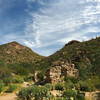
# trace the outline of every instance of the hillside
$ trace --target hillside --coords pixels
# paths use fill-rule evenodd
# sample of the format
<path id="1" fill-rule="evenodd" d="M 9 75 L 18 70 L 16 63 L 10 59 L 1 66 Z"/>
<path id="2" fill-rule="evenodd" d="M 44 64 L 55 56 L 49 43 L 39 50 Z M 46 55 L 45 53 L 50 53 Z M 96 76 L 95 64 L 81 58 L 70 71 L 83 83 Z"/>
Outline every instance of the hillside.
<path id="1" fill-rule="evenodd" d="M 3 62 L 8 64 L 17 63 L 33 63 L 41 59 L 43 57 L 39 55 L 32 51 L 30 48 L 23 46 L 20 44 L 16 42 L 10 42 L 12 43 L 3 44 L 5 45 L 0 45 L 0 61 L 4 61 Z"/>
<path id="2" fill-rule="evenodd" d="M 98 37 L 98 38 L 87 41 L 82 42 L 76 41 L 75 40 L 71 41 L 67 44 L 61 49 L 52 55 L 48 57 L 43 57 L 37 54 L 30 49 L 30 48 L 23 46 L 20 44 L 16 42 L 13 42 L 5 44 L 0 46 L 0 69 L 1 71 L 8 68 L 12 70 L 16 73 L 17 72 L 26 72 L 28 68 L 28 72 L 33 72 L 33 70 L 35 70 L 46 71 L 46 70 L 54 65 L 54 63 L 65 61 L 65 62 L 67 61 L 68 63 L 75 64 L 75 68 L 79 70 L 79 76 L 83 78 L 84 78 L 95 75 L 100 76 L 100 57 L 100 37 Z M 4 67 L 5 65 L 6 67 L 6 68 Z"/>
<path id="3" fill-rule="evenodd" d="M 100 37 L 98 37 L 98 38 L 83 42 L 75 41 L 74 40 L 65 45 L 63 48 L 52 55 L 48 57 L 44 60 L 41 63 L 40 61 L 40 65 L 36 65 L 39 66 L 36 68 L 38 68 L 45 71 L 48 68 L 54 65 L 53 64 L 53 63 L 61 61 L 69 61 L 67 62 L 75 64 L 75 66 L 78 70 L 79 68 L 79 75 L 83 78 L 94 75 L 99 75 L 100 77 Z"/>
<path id="4" fill-rule="evenodd" d="M 68 43 L 61 49 L 52 55 L 48 57 L 43 57 L 37 54 L 27 47 L 23 46 L 17 42 L 13 42 L 5 44 L 0 46 L 0 93 L 12 93 L 7 95 L 2 97 L 2 95 L 0 98 L 4 98 L 4 100 L 6 96 L 7 100 L 8 100 L 9 95 L 13 97 L 16 97 L 15 92 L 19 92 L 17 94 L 18 99 L 23 100 L 33 100 L 34 98 L 37 100 L 43 100 L 45 96 L 45 100 L 48 99 L 53 100 L 53 98 L 56 100 L 67 100 L 66 98 L 70 98 L 68 100 L 89 100 L 91 95 L 92 100 L 99 100 L 100 96 L 100 37 L 97 37 L 99 38 L 89 40 L 89 41 L 80 42 L 75 40 L 73 40 Z M 89 93 L 89 96 L 87 96 L 87 93 Z M 10 96 L 9 100 L 12 98 Z"/>
<path id="5" fill-rule="evenodd" d="M 22 74 L 29 73 L 32 71 L 33 71 L 35 63 L 36 63 L 42 59 L 43 58 L 45 58 L 41 56 L 32 51 L 31 49 L 18 43 L 14 41 L 14 42 L 9 43 L 1 45 L 0 46 L 0 75 L 3 73 L 9 73 L 7 72 L 12 73 L 10 72 L 18 73 Z"/>

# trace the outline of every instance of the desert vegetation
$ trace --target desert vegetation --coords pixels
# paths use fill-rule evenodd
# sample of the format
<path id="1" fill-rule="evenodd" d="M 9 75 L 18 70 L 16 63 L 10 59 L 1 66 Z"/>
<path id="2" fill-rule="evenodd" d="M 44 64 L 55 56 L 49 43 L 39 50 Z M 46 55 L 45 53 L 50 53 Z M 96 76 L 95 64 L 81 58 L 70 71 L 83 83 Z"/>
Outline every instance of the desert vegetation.
<path id="1" fill-rule="evenodd" d="M 58 51 L 54 54 L 48 57 L 43 57 L 38 55 L 33 52 L 28 48 L 23 46 L 16 43 L 6 44 L 2 46 L 0 46 L 0 73 L 0 95 L 4 94 L 5 93 L 12 93 L 17 92 L 17 99 L 20 100 L 86 100 L 85 97 L 85 93 L 88 92 L 100 91 L 100 67 L 99 69 L 100 63 L 100 37 L 96 38 L 89 41 L 84 42 L 72 41 L 67 44 L 59 51 Z M 68 66 L 70 70 L 73 64 L 74 71 L 75 69 L 76 71 L 78 76 L 67 76 L 68 69 L 67 71 L 66 67 L 67 69 Z M 46 70 L 53 68 L 55 70 L 49 70 L 50 72 L 51 71 L 48 75 L 50 74 L 49 78 L 52 78 L 47 81 L 48 77 L 46 75 Z M 54 82 L 51 82 L 53 75 L 55 76 Z M 25 86 L 22 85 L 26 82 L 29 84 Z M 64 63 L 62 63 L 67 61 L 68 65 L 64 65 Z M 66 73 L 65 72 L 63 68 L 65 68 L 66 70 Z M 57 80 L 56 82 L 56 78 L 61 78 Z M 60 66 L 66 66 L 64 67 L 58 67 Z M 59 77 L 55 77 L 58 75 L 59 73 Z M 58 72 L 57 68 L 60 69 Z M 9 54 L 12 52 L 14 54 Z M 53 74 L 57 73 L 56 74 L 56 75 Z"/>

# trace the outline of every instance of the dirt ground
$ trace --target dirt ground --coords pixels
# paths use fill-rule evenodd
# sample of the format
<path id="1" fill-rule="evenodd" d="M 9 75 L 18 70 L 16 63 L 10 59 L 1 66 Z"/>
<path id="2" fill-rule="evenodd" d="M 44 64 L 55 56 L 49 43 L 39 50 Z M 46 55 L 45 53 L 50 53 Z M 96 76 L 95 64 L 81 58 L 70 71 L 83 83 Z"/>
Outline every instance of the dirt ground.
<path id="1" fill-rule="evenodd" d="M 16 97 L 17 99 L 16 93 L 5 93 L 7 94 L 0 95 L 0 100 L 17 100 Z M 24 88 L 29 86 L 29 83 L 27 82 L 25 82 L 20 86 Z"/>
<path id="2" fill-rule="evenodd" d="M 0 100 L 16 100 L 17 97 L 15 93 L 8 93 L 10 94 L 5 94 L 1 96 L 0 95 Z"/>

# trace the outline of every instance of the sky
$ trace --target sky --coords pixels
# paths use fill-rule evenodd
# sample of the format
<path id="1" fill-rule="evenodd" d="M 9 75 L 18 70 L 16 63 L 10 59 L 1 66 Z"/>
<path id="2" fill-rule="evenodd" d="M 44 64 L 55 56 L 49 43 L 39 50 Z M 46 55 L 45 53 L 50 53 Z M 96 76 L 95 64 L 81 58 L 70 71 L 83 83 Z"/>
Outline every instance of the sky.
<path id="1" fill-rule="evenodd" d="M 97 36 L 100 36 L 100 0 L 0 0 L 0 44 L 2 44 L 13 41 L 16 41 L 24 45 L 29 47 L 34 51 L 44 56 L 48 56 L 52 54 L 61 48 L 67 43 L 72 40 L 76 40 L 83 41 L 88 40 Z"/>

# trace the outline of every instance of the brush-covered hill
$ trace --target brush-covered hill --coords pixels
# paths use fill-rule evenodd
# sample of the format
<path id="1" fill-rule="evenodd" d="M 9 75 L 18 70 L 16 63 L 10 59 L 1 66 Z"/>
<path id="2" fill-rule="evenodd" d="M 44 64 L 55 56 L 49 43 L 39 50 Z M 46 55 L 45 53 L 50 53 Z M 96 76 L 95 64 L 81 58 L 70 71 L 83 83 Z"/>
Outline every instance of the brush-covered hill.
<path id="1" fill-rule="evenodd" d="M 17 63 L 33 63 L 41 59 L 43 57 L 39 55 L 34 52 L 29 48 L 20 44 L 16 42 L 10 42 L 12 43 L 3 44 L 5 45 L 0 45 L 0 60 L 8 64 Z"/>
<path id="2" fill-rule="evenodd" d="M 23 73 L 27 71 L 33 71 L 30 69 L 33 69 L 35 64 L 36 63 L 45 57 L 43 57 L 34 52 L 29 48 L 18 43 L 14 41 L 14 42 L 9 43 L 1 45 L 0 46 L 0 74 L 4 72 L 5 74 L 5 72 L 9 73 L 7 72 L 12 72 L 12 71 L 16 73 L 21 72 L 19 73 Z"/>
<path id="3" fill-rule="evenodd" d="M 61 49 L 52 55 L 48 57 L 43 57 L 37 54 L 31 50 L 31 49 L 16 42 L 13 42 L 2 45 L 0 45 L 0 74 L 4 72 L 4 73 L 9 71 L 10 72 L 21 74 L 24 74 L 32 72 L 33 74 L 33 70 L 36 70 L 45 71 L 52 66 L 55 62 L 66 61 L 70 63 L 75 64 L 75 66 L 79 71 L 79 76 L 83 78 L 83 77 L 85 78 L 87 77 L 97 75 L 95 76 L 100 76 L 100 37 L 97 37 L 99 38 L 89 40 L 89 41 L 80 42 L 75 40 L 71 41 L 67 44 Z"/>
<path id="4" fill-rule="evenodd" d="M 37 68 L 40 70 L 44 70 L 44 71 L 48 68 L 52 66 L 53 64 L 54 63 L 58 61 L 69 61 L 67 62 L 75 64 L 76 68 L 79 69 L 79 74 L 80 76 L 85 78 L 86 77 L 95 75 L 100 76 L 100 37 L 97 37 L 99 38 L 89 40 L 89 41 L 82 42 L 76 41 L 74 40 L 65 45 L 63 48 L 52 55 L 48 57 L 44 60 L 39 63 L 38 62 Z"/>

